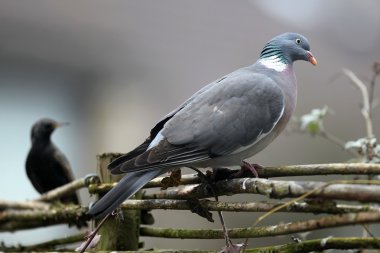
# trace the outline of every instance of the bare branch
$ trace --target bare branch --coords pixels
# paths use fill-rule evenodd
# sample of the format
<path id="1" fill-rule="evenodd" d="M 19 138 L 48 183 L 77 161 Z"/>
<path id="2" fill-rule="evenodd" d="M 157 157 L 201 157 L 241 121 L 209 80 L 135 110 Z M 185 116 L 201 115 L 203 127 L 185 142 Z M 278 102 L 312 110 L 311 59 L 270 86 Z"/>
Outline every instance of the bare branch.
<path id="1" fill-rule="evenodd" d="M 23 210 L 28 209 L 37 210 L 35 209 L 42 210 L 47 210 L 50 206 L 49 204 L 41 202 L 35 201 L 16 201 L 0 200 L 0 210 L 11 209 Z"/>
<path id="2" fill-rule="evenodd" d="M 345 146 L 345 142 L 340 139 L 331 133 L 323 129 L 316 134 L 317 135 L 334 144 L 341 148 L 342 148 L 343 151 L 345 151 L 351 155 L 355 157 L 360 157 L 360 155 L 356 152 L 351 149 L 346 149 Z"/>
<path id="3" fill-rule="evenodd" d="M 261 169 L 257 169 L 260 178 L 278 177 L 299 176 L 326 175 L 380 175 L 380 164 L 356 163 L 333 163 L 331 164 L 321 164 L 299 165 L 292 165 L 273 167 L 264 167 Z M 104 184 L 99 185 L 95 184 L 89 185 L 89 192 L 92 194 L 103 193 L 110 190 L 116 183 Z M 196 174 L 188 174 L 186 175 L 182 175 L 180 185 L 196 184 L 201 182 Z M 148 188 L 161 187 L 161 182 L 164 177 L 158 177 L 149 182 L 144 188 Z"/>
<path id="4" fill-rule="evenodd" d="M 380 221 L 380 212 L 362 212 L 354 214 L 352 213 L 347 214 L 335 215 L 314 219 L 277 225 L 256 227 L 252 228 L 237 228 L 228 230 L 228 233 L 231 238 L 255 238 L 262 237 L 283 235 L 309 231 L 313 230 L 350 225 L 360 224 L 375 223 Z M 140 232 L 141 236 L 160 237 L 166 238 L 199 239 L 221 239 L 225 237 L 222 229 L 181 229 L 163 228 L 141 227 Z"/>
<path id="5" fill-rule="evenodd" d="M 339 250 L 356 249 L 380 249 L 379 238 L 344 237 L 342 238 L 332 237 L 334 238 L 328 238 L 308 240 L 297 243 L 290 243 L 282 245 L 254 248 L 246 249 L 245 252 L 250 253 L 306 253 L 314 251 L 319 251 L 331 249 Z M 79 234 L 59 239 L 52 240 L 44 243 L 27 246 L 13 246 L 8 247 L 4 245 L 0 245 L 0 250 L 8 252 L 47 250 L 51 249 L 51 247 L 62 245 L 69 243 L 77 242 L 81 238 L 85 236 L 84 234 Z M 140 253 L 216 253 L 219 251 L 211 250 L 182 250 L 160 249 L 156 249 L 152 250 L 139 250 Z M 62 249 L 56 250 L 54 251 L 62 251 Z M 67 249 L 63 249 L 63 251 L 68 251 Z"/>
<path id="6" fill-rule="evenodd" d="M 324 213 L 335 214 L 372 211 L 376 211 L 380 212 L 380 207 L 365 205 L 359 205 L 337 204 L 329 201 L 323 202 L 319 201 L 318 203 L 295 202 L 286 208 L 281 209 L 277 212 L 296 212 L 319 213 Z M 200 204 L 209 211 L 241 212 L 268 212 L 277 207 L 282 206 L 284 202 L 271 203 L 267 202 L 233 202 L 235 203 L 218 201 L 200 200 Z M 148 199 L 144 200 L 127 200 L 122 205 L 122 209 L 140 209 L 151 210 L 155 209 L 174 210 L 189 210 L 189 203 L 185 200 L 154 199 Z"/>
<path id="7" fill-rule="evenodd" d="M 371 109 L 374 108 L 374 104 L 373 101 L 375 86 L 376 82 L 376 78 L 380 75 L 380 62 L 375 62 L 373 65 L 373 74 L 370 83 L 369 98 L 369 102 L 371 106 Z M 372 109 L 370 112 L 372 113 Z"/>
<path id="8" fill-rule="evenodd" d="M 304 241 L 297 243 L 291 243 L 283 245 L 248 249 L 245 251 L 248 253 L 265 253 L 269 252 L 274 253 L 300 253 L 317 252 L 325 250 L 333 249 L 337 250 L 360 249 L 380 249 L 380 238 L 362 238 L 358 237 L 338 238 L 333 238 L 329 238 L 310 240 Z"/>
<path id="9" fill-rule="evenodd" d="M 84 232 L 80 234 L 78 234 L 64 237 L 64 238 L 55 239 L 44 242 L 26 246 L 23 245 L 13 246 L 8 247 L 4 245 L 0 245 L 0 250 L 2 251 L 11 252 L 19 252 L 24 251 L 22 252 L 33 251 L 44 251 L 42 250 L 49 251 L 58 246 L 69 244 L 81 241 L 85 236 Z M 68 251 L 67 249 L 63 249 L 64 251 Z M 56 251 L 58 250 L 53 250 Z"/>
<path id="10" fill-rule="evenodd" d="M 59 199 L 60 197 L 67 196 L 71 194 L 77 190 L 82 188 L 85 187 L 85 178 L 81 178 L 73 181 L 60 187 L 56 188 L 55 189 L 41 195 L 41 197 L 36 199 L 36 201 L 43 201 L 48 202 Z"/>
<path id="11" fill-rule="evenodd" d="M 227 181 L 221 181 L 216 183 L 215 186 L 216 194 L 221 195 L 228 195 L 246 193 L 260 194 L 272 198 L 299 197 L 317 188 L 321 188 L 327 183 L 323 182 L 289 181 L 270 180 L 264 179 L 245 178 L 241 179 L 235 179 Z M 364 202 L 380 202 L 380 185 L 374 185 L 376 184 L 380 184 L 380 181 L 373 180 L 370 185 L 346 184 L 334 184 L 328 183 L 328 186 L 308 196 L 308 197 L 315 198 L 343 200 L 350 200 Z M 143 199 L 177 199 L 200 198 L 214 197 L 212 194 L 202 187 L 198 187 L 198 185 L 189 185 L 178 189 L 172 189 L 146 194 Z M 366 180 L 367 184 L 370 181 Z"/>
<path id="12" fill-rule="evenodd" d="M 72 205 L 70 206 L 65 206 L 54 208 L 47 210 L 33 210 L 35 211 L 27 210 L 20 211 L 18 210 L 12 210 L 4 211 L 0 213 L 0 232 L 20 230 L 21 229 L 29 229 L 38 227 L 42 227 L 59 224 L 75 224 L 80 221 L 84 221 L 90 219 L 87 214 L 87 208 L 82 208 L 78 206 Z"/>
<path id="13" fill-rule="evenodd" d="M 363 103 L 363 107 L 361 111 L 365 119 L 367 132 L 367 138 L 371 138 L 374 137 L 373 131 L 373 127 L 371 113 L 371 107 L 370 100 L 367 88 L 365 84 L 351 71 L 347 69 L 343 68 L 345 69 L 342 69 L 343 74 L 347 76 L 356 87 L 358 87 L 362 95 Z"/>

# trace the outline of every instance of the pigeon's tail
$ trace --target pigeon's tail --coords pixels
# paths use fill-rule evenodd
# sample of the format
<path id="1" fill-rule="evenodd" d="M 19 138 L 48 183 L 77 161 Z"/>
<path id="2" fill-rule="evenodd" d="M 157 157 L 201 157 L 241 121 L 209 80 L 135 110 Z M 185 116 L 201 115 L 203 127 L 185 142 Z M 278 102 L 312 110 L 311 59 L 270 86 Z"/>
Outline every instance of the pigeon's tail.
<path id="1" fill-rule="evenodd" d="M 157 168 L 146 171 L 142 171 L 132 172 L 123 177 L 117 185 L 105 195 L 94 204 L 90 209 L 88 213 L 92 216 L 96 218 L 101 218 L 110 213 L 118 207 L 122 202 L 130 197 L 143 187 L 146 184 L 151 180 L 161 174 L 165 173 L 168 169 Z"/>

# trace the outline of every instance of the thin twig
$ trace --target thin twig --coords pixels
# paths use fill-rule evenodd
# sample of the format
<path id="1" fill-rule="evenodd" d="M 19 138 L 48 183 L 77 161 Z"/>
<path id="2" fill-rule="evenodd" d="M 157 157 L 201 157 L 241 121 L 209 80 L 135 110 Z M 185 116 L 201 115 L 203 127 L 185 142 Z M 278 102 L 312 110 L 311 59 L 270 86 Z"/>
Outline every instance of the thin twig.
<path id="1" fill-rule="evenodd" d="M 371 109 L 372 109 L 374 105 L 373 104 L 374 93 L 376 81 L 377 78 L 380 74 L 380 62 L 375 62 L 373 65 L 373 74 L 370 82 L 369 95 L 369 104 L 371 105 Z M 369 112 L 372 113 L 372 110 Z"/>
<path id="2" fill-rule="evenodd" d="M 346 149 L 345 146 L 345 142 L 326 130 L 322 129 L 317 134 L 317 135 L 334 144 L 341 148 L 342 148 L 343 151 L 345 151 L 351 155 L 355 157 L 360 157 L 360 155 L 358 153 L 351 149 Z"/>
<path id="3" fill-rule="evenodd" d="M 343 68 L 345 69 L 342 69 L 343 74 L 347 76 L 356 87 L 358 87 L 362 95 L 363 103 L 363 107 L 361 111 L 363 116 L 364 116 L 366 124 L 367 136 L 368 140 L 374 136 L 373 132 L 373 128 L 371 114 L 371 107 L 370 100 L 367 88 L 365 84 L 351 71 L 347 69 Z"/>

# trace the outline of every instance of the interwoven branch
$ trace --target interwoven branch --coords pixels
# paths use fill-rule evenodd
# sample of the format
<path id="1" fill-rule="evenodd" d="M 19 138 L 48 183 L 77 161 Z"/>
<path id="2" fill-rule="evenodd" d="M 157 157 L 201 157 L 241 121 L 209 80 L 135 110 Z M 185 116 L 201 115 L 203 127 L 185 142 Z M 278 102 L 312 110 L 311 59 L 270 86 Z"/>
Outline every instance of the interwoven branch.
<path id="1" fill-rule="evenodd" d="M 280 209 L 279 212 L 291 212 L 314 213 L 323 213 L 334 214 L 351 213 L 371 211 L 380 212 L 380 207 L 365 205 L 360 205 L 338 204 L 334 202 L 326 201 L 325 202 L 319 201 L 316 203 L 296 202 L 285 208 Z M 218 201 L 200 200 L 199 202 L 202 206 L 204 208 L 210 211 L 237 212 L 268 212 L 277 207 L 282 206 L 285 202 L 278 202 L 274 203 L 266 202 L 226 202 Z M 122 209 L 140 209 L 151 210 L 155 209 L 174 210 L 189 210 L 189 203 L 185 200 L 155 199 L 147 199 L 143 200 L 127 200 L 122 205 Z"/>
<path id="2" fill-rule="evenodd" d="M 380 181 L 371 181 L 372 185 L 346 184 L 329 184 L 325 187 L 322 187 L 327 184 L 323 182 L 289 181 L 270 180 L 264 179 L 246 178 L 223 181 L 215 183 L 215 193 L 218 195 L 229 195 L 247 193 L 264 195 L 273 198 L 281 199 L 288 197 L 299 197 L 317 188 L 321 188 L 322 189 L 308 196 L 310 198 L 316 198 L 342 200 L 347 200 L 365 202 L 380 202 Z M 188 185 L 181 188 L 176 188 L 152 193 L 144 195 L 144 199 L 177 199 L 200 198 L 204 198 L 213 197 L 213 193 L 209 192 L 207 187 L 199 187 L 199 185 Z"/>
<path id="3" fill-rule="evenodd" d="M 47 210 L 11 210 L 0 212 L 0 232 L 6 232 L 18 230 L 23 229 L 30 229 L 34 228 L 66 223 L 73 225 L 81 221 L 85 221 L 90 219 L 86 213 L 88 208 L 83 208 L 75 205 L 66 206 L 52 207 Z"/>
<path id="4" fill-rule="evenodd" d="M 361 212 L 359 213 L 353 213 L 338 215 L 333 215 L 321 218 L 276 225 L 271 226 L 267 226 L 243 228 L 235 228 L 228 231 L 230 238 L 252 238 L 283 235 L 303 232 L 325 228 L 338 227 L 348 225 L 371 223 L 380 222 L 380 212 Z M 182 229 L 162 228 L 142 227 L 139 233 L 144 236 L 170 238 L 193 239 L 222 239 L 224 235 L 222 229 Z"/>
<path id="5" fill-rule="evenodd" d="M 380 175 L 380 164 L 356 163 L 333 163 L 331 164 L 322 164 L 300 165 L 294 165 L 271 167 L 265 167 L 258 169 L 258 173 L 260 178 L 280 177 L 299 176 L 328 175 Z M 93 184 L 89 186 L 89 192 L 93 194 L 104 192 L 110 190 L 116 183 L 111 184 L 103 184 L 101 185 Z M 187 174 L 182 176 L 180 183 L 181 185 L 196 184 L 201 182 L 197 175 L 198 174 Z M 157 177 L 150 182 L 143 188 L 162 187 L 161 182 L 164 177 Z"/>

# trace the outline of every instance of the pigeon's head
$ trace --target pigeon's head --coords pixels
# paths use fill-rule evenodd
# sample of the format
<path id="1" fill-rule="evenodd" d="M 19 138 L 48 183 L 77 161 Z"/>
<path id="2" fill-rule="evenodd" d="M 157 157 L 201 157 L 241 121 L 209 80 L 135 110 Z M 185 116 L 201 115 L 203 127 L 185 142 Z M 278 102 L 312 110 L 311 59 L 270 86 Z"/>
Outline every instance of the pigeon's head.
<path id="1" fill-rule="evenodd" d="M 310 51 L 310 46 L 307 38 L 300 34 L 294 33 L 285 33 L 275 37 L 270 41 L 266 45 L 263 50 L 260 58 L 271 57 L 278 57 L 283 59 L 287 63 L 292 63 L 297 60 L 303 60 L 308 61 L 314 65 L 316 65 L 317 61 L 314 57 Z"/>
<path id="2" fill-rule="evenodd" d="M 55 121 L 51 119 L 44 118 L 37 121 L 32 127 L 31 135 L 32 141 L 39 140 L 49 140 L 52 133 L 55 129 L 61 126 L 68 125 L 68 123 L 60 123 Z"/>

